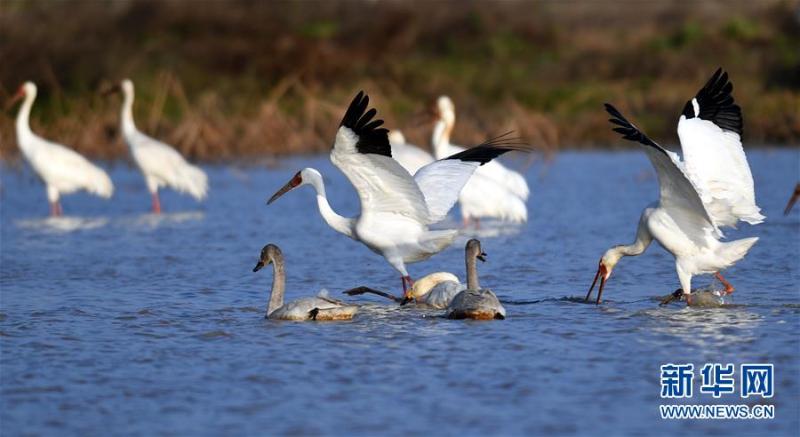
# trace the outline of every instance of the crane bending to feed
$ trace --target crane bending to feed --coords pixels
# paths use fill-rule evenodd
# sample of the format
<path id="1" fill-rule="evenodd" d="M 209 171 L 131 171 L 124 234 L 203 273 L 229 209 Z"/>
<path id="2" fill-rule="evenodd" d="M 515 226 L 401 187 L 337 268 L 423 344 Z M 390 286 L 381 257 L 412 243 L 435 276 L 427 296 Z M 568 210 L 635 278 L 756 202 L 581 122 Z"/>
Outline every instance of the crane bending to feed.
<path id="1" fill-rule="evenodd" d="M 152 209 L 154 213 L 161 213 L 161 205 L 158 193 L 159 187 L 166 186 L 182 193 L 187 193 L 199 201 L 206 197 L 208 189 L 208 180 L 206 174 L 198 167 L 188 163 L 180 153 L 170 146 L 151 137 L 141 132 L 136 128 L 133 117 L 134 87 L 132 81 L 125 79 L 120 83 L 108 90 L 107 94 L 118 92 L 123 92 L 123 101 L 121 111 L 121 127 L 123 136 L 130 149 L 133 158 L 143 175 L 148 189 L 152 198 Z"/>
<path id="2" fill-rule="evenodd" d="M 99 167 L 93 164 L 81 155 L 65 146 L 44 139 L 32 132 L 29 122 L 30 111 L 37 94 L 37 88 L 35 84 L 29 81 L 21 85 L 18 91 L 9 103 L 9 106 L 24 98 L 16 119 L 17 142 L 24 156 L 34 170 L 46 185 L 47 196 L 50 204 L 50 213 L 54 216 L 61 216 L 63 212 L 60 202 L 60 194 L 68 194 L 76 191 L 83 190 L 104 198 L 110 198 L 113 193 L 113 184 L 107 173 Z"/>
<path id="3" fill-rule="evenodd" d="M 355 187 L 361 203 L 361 214 L 355 218 L 346 218 L 334 212 L 328 202 L 322 176 L 316 169 L 306 168 L 296 173 L 292 179 L 268 200 L 268 205 L 287 192 L 303 185 L 311 185 L 316 191 L 319 211 L 326 223 L 335 230 L 365 245 L 374 252 L 384 257 L 401 275 L 404 293 L 413 282 L 406 269 L 406 264 L 425 260 L 449 246 L 457 235 L 458 230 L 430 230 L 428 226 L 443 220 L 455 203 L 462 188 L 478 167 L 511 150 L 525 150 L 521 145 L 503 135 L 475 147 L 434 162 L 419 169 L 413 177 L 392 157 L 386 129 L 381 127 L 383 120 L 373 120 L 377 112 L 374 108 L 368 109 L 369 97 L 360 91 L 349 105 L 338 130 L 330 157 L 333 164 L 340 169 Z"/>
<path id="4" fill-rule="evenodd" d="M 724 285 L 728 294 L 735 289 L 721 276 L 720 271 L 731 266 L 744 256 L 759 238 L 748 238 L 722 243 L 721 227 L 733 227 L 740 220 L 754 225 L 762 222 L 765 218 L 756 204 L 752 177 L 741 142 L 742 124 L 741 108 L 734 102 L 732 94 L 733 86 L 720 67 L 691 101 L 687 102 L 678 123 L 678 132 L 683 154 L 683 162 L 677 154 L 664 149 L 640 131 L 609 103 L 605 105 L 617 132 L 625 139 L 641 143 L 657 173 L 660 187 L 660 200 L 642 211 L 634 244 L 611 247 L 602 257 L 593 282 L 586 296 L 587 302 L 599 277 L 601 282 L 596 300 L 599 305 L 605 283 L 621 257 L 641 255 L 654 239 L 675 257 L 677 274 L 682 287 L 673 294 L 675 298 L 683 296 L 689 303 L 691 298 L 691 280 L 693 275 L 713 273 Z"/>

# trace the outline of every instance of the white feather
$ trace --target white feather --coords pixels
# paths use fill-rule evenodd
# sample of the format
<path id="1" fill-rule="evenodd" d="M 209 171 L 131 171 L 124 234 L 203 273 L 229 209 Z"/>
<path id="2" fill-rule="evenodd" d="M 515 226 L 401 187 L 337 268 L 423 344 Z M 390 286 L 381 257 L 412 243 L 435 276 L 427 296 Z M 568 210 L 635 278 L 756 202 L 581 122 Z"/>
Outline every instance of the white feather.
<path id="1" fill-rule="evenodd" d="M 33 133 L 29 124 L 29 114 L 36 96 L 36 86 L 30 82 L 26 82 L 23 87 L 25 98 L 17 117 L 16 126 L 18 143 L 23 154 L 34 170 L 47 186 L 48 197 L 51 202 L 57 202 L 61 194 L 67 194 L 82 190 L 86 191 L 104 198 L 111 198 L 114 189 L 112 181 L 104 170 L 93 164 L 81 155 L 65 146 L 44 139 Z"/>
<path id="2" fill-rule="evenodd" d="M 159 187 L 168 187 L 180 192 L 188 194 L 198 200 L 204 199 L 208 191 L 208 178 L 202 169 L 189 163 L 172 147 L 141 132 L 136 128 L 133 118 L 132 109 L 134 97 L 134 91 L 132 81 L 125 79 L 121 85 L 124 95 L 121 116 L 121 124 L 124 139 L 129 146 L 134 160 L 144 176 L 148 189 L 152 193 L 156 193 Z"/>
<path id="3" fill-rule="evenodd" d="M 687 119 L 682 115 L 678 124 L 678 134 L 681 142 L 686 172 L 695 185 L 715 223 L 720 226 L 734 226 L 740 219 L 754 225 L 760 223 L 765 219 L 755 202 L 754 182 L 738 133 L 723 130 L 710 121 L 697 118 Z"/>

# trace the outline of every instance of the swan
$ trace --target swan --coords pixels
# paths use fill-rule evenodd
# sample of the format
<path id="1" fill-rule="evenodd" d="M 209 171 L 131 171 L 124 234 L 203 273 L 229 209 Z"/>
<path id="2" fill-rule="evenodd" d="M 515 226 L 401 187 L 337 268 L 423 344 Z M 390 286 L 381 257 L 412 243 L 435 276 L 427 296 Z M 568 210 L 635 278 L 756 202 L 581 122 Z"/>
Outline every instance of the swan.
<path id="1" fill-rule="evenodd" d="M 21 85 L 16 94 L 9 103 L 9 106 L 24 98 L 16 119 L 17 141 L 23 155 L 37 174 L 45 184 L 47 196 L 50 203 L 50 211 L 52 216 L 59 216 L 64 214 L 59 201 L 61 194 L 68 194 L 76 191 L 83 190 L 106 199 L 111 197 L 113 193 L 113 184 L 107 173 L 99 167 L 93 164 L 81 155 L 65 146 L 51 142 L 40 137 L 32 132 L 29 122 L 29 117 L 31 109 L 37 94 L 37 86 L 32 82 L 28 81 Z"/>
<path id="2" fill-rule="evenodd" d="M 370 293 L 385 297 L 398 303 L 404 305 L 412 301 L 438 309 L 459 310 L 452 318 L 504 318 L 506 312 L 493 293 L 489 290 L 479 290 L 475 259 L 485 261 L 486 254 L 481 249 L 480 242 L 476 239 L 470 239 L 465 246 L 465 261 L 468 280 L 467 285 L 462 284 L 454 274 L 447 272 L 438 272 L 427 275 L 419 279 L 407 290 L 401 299 L 388 293 L 362 286 L 343 292 L 351 296 Z M 452 306 L 456 297 L 463 294 L 469 287 L 475 292 L 461 297 L 462 302 L 457 308 Z M 474 278 L 474 283 L 470 286 L 469 278 Z M 487 313 L 484 315 L 477 315 L 482 311 Z M 472 297 L 474 293 L 478 298 Z"/>
<path id="3" fill-rule="evenodd" d="M 425 276 L 415 281 L 409 289 L 405 292 L 403 297 L 397 297 L 387 292 L 376 290 L 365 286 L 355 287 L 342 293 L 352 296 L 369 293 L 384 297 L 402 305 L 412 302 L 438 309 L 445 309 L 452 300 L 455 295 L 466 288 L 458 279 L 454 274 L 447 272 L 437 272 Z"/>
<path id="4" fill-rule="evenodd" d="M 475 260 L 485 261 L 486 254 L 482 251 L 480 243 L 477 239 L 472 239 L 467 242 L 466 251 L 467 275 L 467 288 L 456 295 L 448 306 L 446 317 L 452 319 L 476 319 L 480 320 L 505 319 L 506 311 L 494 293 L 489 289 L 480 288 Z"/>
<path id="5" fill-rule="evenodd" d="M 285 282 L 285 267 L 283 255 L 279 247 L 273 244 L 267 244 L 261 251 L 260 258 L 252 272 L 256 272 L 265 266 L 271 264 L 273 265 L 273 279 L 268 306 L 265 319 L 303 321 L 310 320 L 350 320 L 357 312 L 358 306 L 348 305 L 340 301 L 329 298 L 323 295 L 303 298 L 286 303 L 284 303 Z"/>

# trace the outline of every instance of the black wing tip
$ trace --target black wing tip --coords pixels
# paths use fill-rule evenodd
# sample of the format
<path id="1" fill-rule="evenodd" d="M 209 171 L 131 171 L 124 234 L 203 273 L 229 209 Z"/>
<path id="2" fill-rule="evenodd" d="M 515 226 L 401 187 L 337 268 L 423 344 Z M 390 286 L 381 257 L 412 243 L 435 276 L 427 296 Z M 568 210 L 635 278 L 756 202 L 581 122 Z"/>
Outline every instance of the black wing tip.
<path id="1" fill-rule="evenodd" d="M 376 154 L 391 157 L 391 147 L 388 140 L 388 129 L 380 127 L 385 123 L 382 119 L 373 119 L 377 114 L 376 108 L 369 108 L 369 95 L 361 89 L 352 100 L 340 124 L 340 127 L 345 127 L 353 131 L 358 137 L 356 148 L 360 154 Z"/>
<path id="2" fill-rule="evenodd" d="M 445 158 L 445 160 L 455 159 L 467 162 L 478 162 L 481 166 L 503 154 L 512 151 L 531 152 L 531 146 L 523 141 L 518 137 L 509 137 L 515 131 L 509 131 L 488 139 L 480 144 Z"/>
<path id="3" fill-rule="evenodd" d="M 612 128 L 613 131 L 621 135 L 623 139 L 640 143 L 649 147 L 651 147 L 666 155 L 666 151 L 642 132 L 632 123 L 625 118 L 614 106 L 609 103 L 603 103 L 606 110 L 612 117 L 608 121 L 617 126 Z"/>
<path id="4" fill-rule="evenodd" d="M 691 100 L 686 103 L 682 114 L 688 119 L 696 117 L 712 122 L 722 129 L 742 135 L 743 123 L 740 107 L 736 104 L 732 93 L 734 87 L 727 72 L 720 65 L 705 84 L 695 96 L 700 112 L 696 114 Z"/>

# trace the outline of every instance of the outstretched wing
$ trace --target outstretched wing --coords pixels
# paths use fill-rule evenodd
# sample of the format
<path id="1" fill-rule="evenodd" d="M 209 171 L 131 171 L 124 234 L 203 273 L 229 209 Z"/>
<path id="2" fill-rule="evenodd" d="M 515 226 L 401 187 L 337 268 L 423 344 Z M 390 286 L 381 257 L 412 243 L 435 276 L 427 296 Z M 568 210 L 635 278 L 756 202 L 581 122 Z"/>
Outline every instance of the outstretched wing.
<path id="1" fill-rule="evenodd" d="M 381 127 L 383 120 L 372 120 L 377 112 L 374 108 L 368 110 L 369 97 L 361 91 L 356 95 L 345 114 L 338 130 L 330 159 L 345 175 L 351 182 L 357 191 L 362 207 L 362 217 L 376 218 L 384 214 L 404 216 L 421 223 L 428 223 L 429 212 L 423 195 L 411 175 L 396 161 L 392 157 L 386 129 Z"/>
<path id="2" fill-rule="evenodd" d="M 636 126 L 631 123 L 615 108 L 606 102 L 605 109 L 612 117 L 609 121 L 617 126 L 613 130 L 622 135 L 624 139 L 637 142 L 646 146 L 645 150 L 657 173 L 660 187 L 660 206 L 666 210 L 688 237 L 692 239 L 695 243 L 702 246 L 706 245 L 706 237 L 710 234 L 717 236 L 721 235 L 713 220 L 708 213 L 694 185 L 684 172 L 680 162 L 675 154 L 664 149 L 639 130 Z"/>
<path id="3" fill-rule="evenodd" d="M 510 132 L 491 139 L 481 144 L 427 165 L 419 169 L 413 177 L 423 194 L 430 214 L 430 223 L 441 221 L 455 204 L 462 189 L 477 168 L 491 161 L 502 154 L 512 150 L 529 151 L 515 138 L 508 138 Z"/>
<path id="4" fill-rule="evenodd" d="M 740 106 L 735 104 L 732 94 L 733 86 L 726 73 L 719 68 L 694 98 L 686 103 L 678 124 L 678 131 L 684 158 L 686 173 L 699 190 L 700 195 L 710 214 L 719 226 L 734 226 L 739 219 L 754 224 L 762 222 L 764 218 L 755 202 L 753 178 L 740 139 L 743 124 Z"/>

